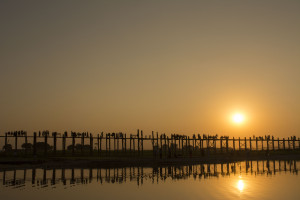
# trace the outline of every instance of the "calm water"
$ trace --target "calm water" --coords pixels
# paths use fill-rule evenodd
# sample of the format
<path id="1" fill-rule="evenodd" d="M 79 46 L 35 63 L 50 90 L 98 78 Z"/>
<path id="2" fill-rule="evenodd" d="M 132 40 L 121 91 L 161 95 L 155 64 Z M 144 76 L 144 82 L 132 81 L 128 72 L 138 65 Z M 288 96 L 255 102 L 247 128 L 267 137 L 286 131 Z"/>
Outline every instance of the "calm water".
<path id="1" fill-rule="evenodd" d="M 300 191 L 300 179 L 298 172 L 300 161 L 251 161 L 247 162 L 243 162 L 219 164 L 207 164 L 187 166 L 174 166 L 154 168 L 133 168 L 99 169 L 95 168 L 91 169 L 37 169 L 15 170 L 11 169 L 0 172 L 1 184 L 0 182 L 1 200 L 12 199 L 28 199 L 32 200 L 41 199 L 45 200 L 62 199 L 82 200 L 87 199 L 150 199 L 198 199 L 270 199 L 274 200 L 291 199 L 299 199 Z"/>

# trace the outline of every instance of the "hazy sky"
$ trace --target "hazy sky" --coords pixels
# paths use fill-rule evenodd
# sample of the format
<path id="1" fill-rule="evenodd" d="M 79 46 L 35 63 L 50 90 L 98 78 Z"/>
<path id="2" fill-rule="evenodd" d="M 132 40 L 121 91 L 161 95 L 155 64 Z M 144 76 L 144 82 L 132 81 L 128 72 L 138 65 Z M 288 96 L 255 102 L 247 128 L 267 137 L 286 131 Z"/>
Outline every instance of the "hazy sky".
<path id="1" fill-rule="evenodd" d="M 117 131 L 134 132 L 138 128 L 143 129 L 148 135 L 151 130 L 169 133 L 206 133 L 235 136 L 243 136 L 273 134 L 277 136 L 300 135 L 300 1 L 277 0 L 197 1 L 178 0 L 150 1 L 111 1 L 21 1 L 1 0 L 0 8 L 0 132 L 23 129 L 30 131 L 42 130 L 59 131 L 69 130 L 98 132 L 103 131 Z M 231 116 L 236 112 L 244 113 L 246 120 L 242 125 L 236 125 L 231 122 Z"/>

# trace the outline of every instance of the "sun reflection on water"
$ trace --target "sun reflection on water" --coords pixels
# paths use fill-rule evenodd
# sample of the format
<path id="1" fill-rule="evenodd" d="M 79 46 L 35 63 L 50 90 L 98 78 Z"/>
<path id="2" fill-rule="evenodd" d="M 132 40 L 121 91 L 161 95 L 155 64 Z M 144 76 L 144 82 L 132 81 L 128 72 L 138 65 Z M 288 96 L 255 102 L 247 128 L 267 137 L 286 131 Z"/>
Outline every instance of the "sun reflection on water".
<path id="1" fill-rule="evenodd" d="M 240 179 L 237 184 L 237 188 L 238 188 L 240 192 L 243 192 L 244 188 L 245 185 L 243 180 Z"/>

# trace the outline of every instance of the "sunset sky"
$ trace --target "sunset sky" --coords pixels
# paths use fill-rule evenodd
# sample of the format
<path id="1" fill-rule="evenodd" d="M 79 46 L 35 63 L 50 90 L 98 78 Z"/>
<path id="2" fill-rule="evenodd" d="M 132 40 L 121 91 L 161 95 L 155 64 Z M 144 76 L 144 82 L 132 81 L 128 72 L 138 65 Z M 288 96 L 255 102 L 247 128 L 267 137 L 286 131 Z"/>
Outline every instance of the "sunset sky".
<path id="1" fill-rule="evenodd" d="M 162 1 L 112 1 L 9 1 L 0 1 L 0 135 L 5 131 L 22 129 L 30 132 L 39 130 L 62 131 L 66 130 L 98 132 L 121 131 L 134 133 L 138 128 L 144 130 L 147 135 L 153 130 L 162 133 L 180 133 L 187 134 L 200 133 L 236 136 L 246 136 L 270 134 L 281 137 L 295 135 L 300 137 L 300 0 L 279 0 L 193 1 L 168 0 Z M 235 113 L 241 113 L 245 120 L 239 124 L 234 122 L 232 118 Z"/>

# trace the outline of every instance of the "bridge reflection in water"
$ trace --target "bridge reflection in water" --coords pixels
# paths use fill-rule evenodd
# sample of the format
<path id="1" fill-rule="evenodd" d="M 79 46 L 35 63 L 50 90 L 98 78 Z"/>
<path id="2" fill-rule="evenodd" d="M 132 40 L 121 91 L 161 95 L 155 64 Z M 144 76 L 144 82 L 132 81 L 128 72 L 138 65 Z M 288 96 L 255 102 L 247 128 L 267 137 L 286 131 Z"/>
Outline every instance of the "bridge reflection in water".
<path id="1" fill-rule="evenodd" d="M 145 180 L 149 180 L 153 183 L 158 183 L 166 181 L 167 179 L 176 180 L 192 178 L 201 180 L 216 177 L 234 175 L 246 174 L 251 173 L 251 175 L 275 175 L 282 172 L 288 173 L 298 174 L 298 170 L 297 168 L 300 163 L 300 161 L 292 160 L 262 160 L 258 161 L 248 161 L 228 163 L 218 164 L 201 164 L 185 166 L 166 166 L 150 168 L 146 167 L 109 168 L 50 168 L 14 169 L 1 170 L 0 174 L 2 186 L 14 188 L 22 188 L 29 185 L 40 188 L 50 187 L 55 188 L 56 185 L 64 185 L 65 187 L 91 183 L 93 181 L 97 181 L 97 183 L 102 184 L 108 183 L 112 184 L 116 183 L 121 184 L 127 182 L 135 182 L 139 186 L 143 184 Z"/>

